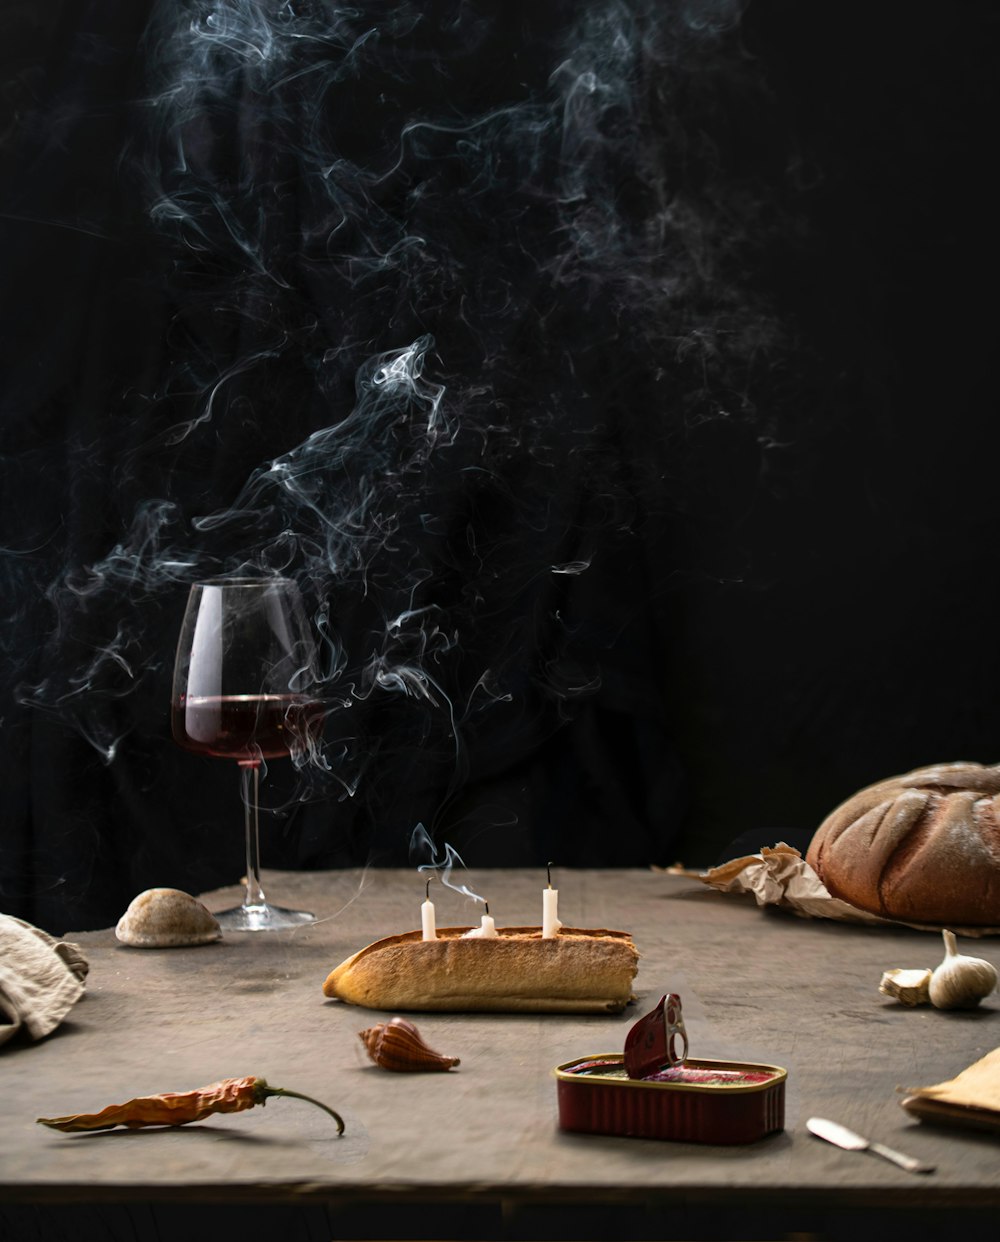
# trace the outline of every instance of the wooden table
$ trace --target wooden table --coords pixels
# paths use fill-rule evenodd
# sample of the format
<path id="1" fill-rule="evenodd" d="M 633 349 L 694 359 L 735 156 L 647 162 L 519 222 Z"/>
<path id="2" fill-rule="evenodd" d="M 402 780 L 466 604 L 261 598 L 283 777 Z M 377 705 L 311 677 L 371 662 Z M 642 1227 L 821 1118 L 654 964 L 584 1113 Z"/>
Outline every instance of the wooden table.
<path id="1" fill-rule="evenodd" d="M 971 1132 L 934 1129 L 913 1121 L 899 1106 L 898 1088 L 943 1081 L 1000 1044 L 1000 999 L 995 995 L 975 1012 L 901 1008 L 877 994 L 880 973 L 889 967 L 935 965 L 943 954 L 939 936 L 907 930 L 867 929 L 758 910 L 750 898 L 718 895 L 692 878 L 637 871 L 554 871 L 565 923 L 630 929 L 641 951 L 636 1005 L 617 1017 L 424 1015 L 415 1018 L 429 1045 L 462 1061 L 450 1074 L 394 1075 L 371 1066 L 356 1033 L 387 1015 L 325 1000 L 320 987 L 330 968 L 372 939 L 418 925 L 424 882 L 412 871 L 266 874 L 269 897 L 316 911 L 318 924 L 283 934 L 237 935 L 203 948 L 143 951 L 120 947 L 110 930 L 74 934 L 92 962 L 86 997 L 54 1035 L 40 1044 L 11 1043 L 0 1051 L 4 1124 L 0 1129 L 0 1236 L 58 1236 L 57 1223 L 72 1221 L 66 1236 L 119 1236 L 192 1238 L 238 1226 L 243 1238 L 397 1237 L 595 1238 L 772 1237 L 800 1234 L 858 1239 L 904 1228 L 908 1237 L 994 1237 L 1000 1197 L 1000 1139 Z M 567 1134 L 557 1129 L 553 1066 L 575 1057 L 621 1049 L 628 1027 L 668 989 L 682 995 L 693 1055 L 765 1061 L 788 1068 L 786 1130 L 749 1147 L 715 1147 Z M 187 1089 L 247 1073 L 324 1099 L 344 1115 L 348 1129 L 340 1139 L 326 1114 L 290 1099 L 183 1129 L 66 1136 L 33 1124 L 37 1116 L 87 1111 L 143 1093 Z M 543 876 L 532 871 L 469 872 L 462 878 L 488 898 L 499 925 L 539 922 Z M 938 1166 L 933 1176 L 914 1177 L 867 1153 L 845 1153 L 809 1136 L 803 1123 L 812 1114 L 827 1116 Z M 465 898 L 437 889 L 439 924 L 477 922 L 479 910 Z M 1000 966 L 1000 942 L 985 939 L 971 950 Z M 239 897 L 234 888 L 204 898 L 219 910 Z"/>

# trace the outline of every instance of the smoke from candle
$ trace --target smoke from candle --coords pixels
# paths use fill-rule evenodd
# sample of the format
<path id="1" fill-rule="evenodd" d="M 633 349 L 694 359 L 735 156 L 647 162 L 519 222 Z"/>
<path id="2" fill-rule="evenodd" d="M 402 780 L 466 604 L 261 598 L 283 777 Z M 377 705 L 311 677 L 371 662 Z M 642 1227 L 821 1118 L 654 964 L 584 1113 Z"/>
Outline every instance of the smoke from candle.
<path id="1" fill-rule="evenodd" d="M 600 690 L 621 629 L 574 592 L 595 572 L 605 572 L 671 493 L 682 507 L 689 434 L 707 425 L 742 426 L 763 474 L 782 446 L 753 401 L 753 376 L 779 338 L 774 317 L 752 297 L 741 275 L 758 238 L 781 226 L 766 190 L 722 165 L 711 134 L 722 109 L 713 93 L 763 97 L 738 35 L 743 3 L 732 0 L 505 6 L 497 15 L 465 3 L 340 5 L 328 0 L 195 0 L 156 4 L 141 44 L 141 69 L 120 161 L 125 195 L 145 216 L 143 239 L 155 258 L 146 278 L 168 312 L 169 333 L 149 367 L 106 418 L 100 455 L 89 442 L 72 447 L 81 490 L 110 457 L 122 465 L 107 504 L 105 553 L 65 564 L 46 582 L 11 557 L 6 562 L 17 592 L 40 587 L 46 604 L 45 660 L 13 671 L 18 702 L 76 727 L 110 765 L 135 733 L 152 739 L 173 655 L 168 641 L 190 582 L 230 574 L 293 575 L 312 604 L 322 649 L 319 692 L 332 709 L 323 742 L 302 756 L 297 799 L 371 797 L 373 818 L 398 759 L 419 753 L 438 784 L 437 808 L 448 808 L 469 777 L 471 738 L 483 768 L 494 737 L 548 736 Z M 14 625 L 37 624 L 37 609 L 13 615 Z"/>
<path id="2" fill-rule="evenodd" d="M 410 836 L 409 847 L 410 862 L 415 863 L 418 873 L 431 873 L 437 877 L 444 886 L 485 905 L 488 914 L 488 903 L 466 885 L 454 883 L 451 877 L 456 866 L 464 869 L 465 864 L 456 850 L 446 841 L 439 846 L 431 837 L 422 823 L 417 823 Z"/>

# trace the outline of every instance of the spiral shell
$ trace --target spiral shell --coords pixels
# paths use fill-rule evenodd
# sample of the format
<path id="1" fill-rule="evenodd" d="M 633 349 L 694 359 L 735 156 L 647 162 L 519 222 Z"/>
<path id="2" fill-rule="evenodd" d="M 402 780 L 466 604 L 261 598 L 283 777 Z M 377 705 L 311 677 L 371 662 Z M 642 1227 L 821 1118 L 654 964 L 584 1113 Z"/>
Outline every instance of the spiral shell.
<path id="1" fill-rule="evenodd" d="M 403 1018 L 395 1017 L 358 1033 L 372 1061 L 381 1068 L 396 1072 L 446 1071 L 460 1064 L 460 1058 L 444 1056 L 430 1049 L 424 1042 L 415 1025 Z"/>
<path id="2" fill-rule="evenodd" d="M 117 939 L 128 946 L 140 948 L 159 948 L 201 945 L 219 940 L 222 934 L 218 921 L 200 901 L 185 892 L 169 888 L 154 888 L 139 894 L 131 903 L 116 927 Z"/>

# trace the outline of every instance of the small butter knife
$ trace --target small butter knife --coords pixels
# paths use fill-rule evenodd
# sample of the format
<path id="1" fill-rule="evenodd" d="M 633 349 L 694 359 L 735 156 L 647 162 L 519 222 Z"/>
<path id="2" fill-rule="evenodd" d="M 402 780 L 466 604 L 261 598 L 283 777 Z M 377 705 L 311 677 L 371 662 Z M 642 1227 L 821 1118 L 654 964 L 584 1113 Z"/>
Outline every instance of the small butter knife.
<path id="1" fill-rule="evenodd" d="M 880 1143 L 871 1141 L 840 1124 L 823 1118 L 811 1117 L 806 1122 L 807 1129 L 814 1135 L 847 1150 L 869 1150 L 896 1164 L 909 1172 L 926 1174 L 934 1171 L 935 1166 L 926 1164 Z"/>

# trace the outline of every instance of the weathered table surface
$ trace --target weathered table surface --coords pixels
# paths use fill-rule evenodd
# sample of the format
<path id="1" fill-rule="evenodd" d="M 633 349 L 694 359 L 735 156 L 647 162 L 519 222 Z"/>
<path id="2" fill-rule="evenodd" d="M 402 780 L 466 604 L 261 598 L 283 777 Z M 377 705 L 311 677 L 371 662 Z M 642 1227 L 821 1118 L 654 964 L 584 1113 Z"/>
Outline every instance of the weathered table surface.
<path id="1" fill-rule="evenodd" d="M 564 923 L 630 929 L 642 954 L 636 985 L 638 1003 L 621 1016 L 422 1015 L 414 1018 L 433 1049 L 461 1057 L 461 1068 L 445 1074 L 397 1075 L 372 1066 L 357 1033 L 387 1015 L 325 1000 L 320 987 L 330 969 L 370 940 L 418 926 L 424 883 L 415 872 L 371 871 L 265 875 L 270 898 L 316 911 L 318 923 L 292 932 L 235 935 L 197 949 L 142 951 L 120 946 L 110 929 L 71 935 L 92 961 L 86 996 L 55 1035 L 36 1045 L 18 1042 L 0 1050 L 4 1126 L 0 1127 L 0 1200 L 10 1204 L 150 1200 L 302 1204 L 495 1204 L 510 1216 L 517 1208 L 564 1203 L 643 1210 L 648 1233 L 664 1233 L 672 1212 L 690 1236 L 696 1212 L 785 1210 L 800 1230 L 815 1228 L 814 1216 L 853 1209 L 906 1211 L 913 1232 L 939 1212 L 981 1213 L 1000 1206 L 1000 1139 L 921 1125 L 900 1109 L 898 1089 L 948 1079 L 1000 1043 L 1000 997 L 969 1013 L 905 1008 L 878 996 L 880 974 L 889 967 L 936 965 L 943 953 L 938 936 L 904 929 L 872 930 L 758 910 L 749 898 L 716 894 L 692 878 L 640 871 L 553 871 Z M 712 1147 L 562 1133 L 557 1127 L 553 1066 L 572 1058 L 620 1049 L 629 1025 L 668 989 L 682 994 L 692 1055 L 764 1061 L 788 1068 L 786 1130 L 748 1147 Z M 248 1073 L 330 1102 L 347 1120 L 342 1139 L 325 1114 L 293 1099 L 181 1129 L 66 1136 L 34 1124 L 37 1116 L 89 1111 L 148 1092 L 187 1089 Z M 500 926 L 539 922 L 543 876 L 533 871 L 487 871 L 462 877 L 487 898 Z M 938 1166 L 935 1174 L 917 1178 L 868 1153 L 847 1153 L 811 1138 L 803 1125 L 810 1114 L 828 1116 Z M 438 923 L 476 922 L 481 907 L 437 887 Z M 966 949 L 1000 966 L 1000 941 L 992 938 Z M 234 888 L 205 897 L 218 910 L 239 897 Z"/>

